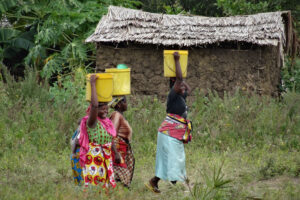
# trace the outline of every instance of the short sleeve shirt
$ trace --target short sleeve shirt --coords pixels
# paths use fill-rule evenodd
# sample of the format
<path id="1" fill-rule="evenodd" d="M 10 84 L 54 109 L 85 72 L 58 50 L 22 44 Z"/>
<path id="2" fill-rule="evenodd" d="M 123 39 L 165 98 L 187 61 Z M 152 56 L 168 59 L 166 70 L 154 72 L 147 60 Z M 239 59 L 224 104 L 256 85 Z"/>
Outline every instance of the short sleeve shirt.
<path id="1" fill-rule="evenodd" d="M 168 94 L 167 104 L 167 108 L 166 112 L 169 113 L 180 115 L 182 117 L 186 118 L 187 116 L 187 111 L 186 100 L 187 92 L 184 93 L 184 95 L 178 94 L 175 91 L 173 87 Z"/>

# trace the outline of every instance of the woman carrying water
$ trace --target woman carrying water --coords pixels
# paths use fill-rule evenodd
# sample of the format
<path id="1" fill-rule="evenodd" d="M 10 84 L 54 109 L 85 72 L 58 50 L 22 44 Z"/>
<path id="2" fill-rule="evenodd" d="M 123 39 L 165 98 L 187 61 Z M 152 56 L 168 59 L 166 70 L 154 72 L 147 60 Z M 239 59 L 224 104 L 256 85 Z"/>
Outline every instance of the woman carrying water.
<path id="1" fill-rule="evenodd" d="M 160 190 L 158 188 L 158 183 L 160 179 L 169 181 L 173 184 L 176 184 L 177 181 L 184 181 L 186 177 L 185 160 L 184 143 L 188 143 L 191 139 L 191 135 L 190 133 L 192 129 L 191 122 L 187 118 L 187 113 L 186 98 L 190 91 L 188 84 L 183 81 L 178 52 L 176 52 L 172 55 L 174 55 L 176 71 L 176 79 L 172 78 L 170 80 L 170 87 L 171 89 L 168 95 L 167 104 L 167 115 L 165 119 L 162 123 L 158 130 L 155 175 L 146 185 L 149 189 L 156 193 L 160 193 Z"/>
<path id="2" fill-rule="evenodd" d="M 95 74 L 90 76 L 91 92 L 91 103 L 86 116 L 81 120 L 80 127 L 79 146 L 80 144 L 80 163 L 83 169 L 84 183 L 86 187 L 89 185 L 98 185 L 102 183 L 103 188 L 107 188 L 110 186 L 115 187 L 116 185 L 114 178 L 113 166 L 112 153 L 112 149 L 115 153 L 115 159 L 117 163 L 120 162 L 120 156 L 112 142 L 113 137 L 116 137 L 116 131 L 111 120 L 107 117 L 108 111 L 108 107 L 107 103 L 103 102 L 98 102 L 95 83 L 97 78 Z"/>
<path id="3" fill-rule="evenodd" d="M 113 123 L 117 133 L 117 136 L 113 140 L 117 150 L 121 154 L 121 159 L 120 163 L 114 163 L 114 169 L 115 177 L 116 181 L 120 181 L 124 186 L 129 187 L 131 183 L 134 171 L 134 167 L 135 161 L 133 153 L 131 147 L 130 143 L 132 136 L 132 129 L 127 121 L 123 115 L 123 114 L 127 109 L 127 102 L 125 96 L 120 96 L 114 98 L 110 105 L 115 111 L 112 113 L 110 118 Z"/>

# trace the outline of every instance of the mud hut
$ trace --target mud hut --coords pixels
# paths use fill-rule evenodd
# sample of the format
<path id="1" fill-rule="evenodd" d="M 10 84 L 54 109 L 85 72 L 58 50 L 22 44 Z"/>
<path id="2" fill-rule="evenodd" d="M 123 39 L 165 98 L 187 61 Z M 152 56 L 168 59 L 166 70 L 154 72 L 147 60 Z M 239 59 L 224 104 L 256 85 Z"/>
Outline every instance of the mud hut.
<path id="1" fill-rule="evenodd" d="M 163 77 L 163 49 L 184 49 L 189 50 L 188 70 L 187 81 L 193 89 L 199 88 L 206 92 L 210 89 L 216 91 L 221 95 L 226 91 L 233 91 L 238 87 L 245 90 L 252 90 L 264 94 L 277 96 L 279 92 L 279 86 L 281 82 L 280 69 L 282 67 L 285 53 L 295 54 L 296 50 L 296 38 L 292 28 L 291 15 L 290 11 L 263 13 L 244 16 L 222 17 L 218 18 L 214 17 L 171 15 L 151 13 L 119 7 L 110 6 L 107 15 L 103 16 L 92 35 L 86 39 L 86 42 L 93 42 L 97 44 L 97 56 L 96 65 L 97 71 L 102 71 L 106 68 L 114 67 L 118 64 L 123 63 L 131 67 L 132 71 L 132 92 L 138 94 L 155 94 L 160 96 L 165 95 L 168 90 L 169 84 L 168 79 Z"/>

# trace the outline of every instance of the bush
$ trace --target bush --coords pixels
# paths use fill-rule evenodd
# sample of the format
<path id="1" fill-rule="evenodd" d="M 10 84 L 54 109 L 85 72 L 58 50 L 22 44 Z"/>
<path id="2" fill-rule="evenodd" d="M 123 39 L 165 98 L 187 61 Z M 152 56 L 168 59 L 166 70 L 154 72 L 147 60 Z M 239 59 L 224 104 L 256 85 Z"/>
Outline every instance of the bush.
<path id="1" fill-rule="evenodd" d="M 293 62 L 290 57 L 285 59 L 286 60 L 285 64 L 282 69 L 281 73 L 282 79 L 282 84 L 281 89 L 286 92 L 289 91 L 297 92 L 300 93 L 300 58 L 295 58 L 295 61 Z"/>

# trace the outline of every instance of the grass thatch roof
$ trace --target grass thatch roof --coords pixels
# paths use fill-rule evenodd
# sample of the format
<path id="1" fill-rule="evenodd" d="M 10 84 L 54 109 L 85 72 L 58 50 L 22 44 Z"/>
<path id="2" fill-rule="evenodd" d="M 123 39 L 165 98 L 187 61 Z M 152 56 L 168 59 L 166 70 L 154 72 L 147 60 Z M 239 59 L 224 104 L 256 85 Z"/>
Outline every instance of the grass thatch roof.
<path id="1" fill-rule="evenodd" d="M 293 30 L 292 19 L 290 11 L 282 11 L 256 14 L 252 15 L 224 17 L 183 16 L 181 15 L 171 15 L 151 13 L 138 10 L 123 8 L 122 7 L 110 6 L 107 15 L 103 16 L 98 24 L 94 33 L 86 39 L 86 42 L 113 43 L 128 42 L 146 44 L 151 44 L 167 46 L 183 46 L 187 47 L 194 46 L 203 46 L 209 44 L 218 44 L 224 42 L 245 42 L 260 45 L 269 45 L 278 46 L 280 56 L 283 61 L 283 51 L 292 55 L 296 55 L 298 42 L 296 34 Z"/>
<path id="2" fill-rule="evenodd" d="M 262 45 L 276 45 L 280 42 L 286 42 L 285 29 L 282 14 L 288 12 L 274 12 L 243 16 L 223 17 L 182 16 L 176 15 L 157 14 L 119 7 L 110 6 L 108 14 L 102 17 L 95 31 L 90 37 L 86 39 L 86 42 L 123 42 L 127 41 L 134 42 L 152 44 L 190 46 L 195 46 L 215 43 L 227 41 L 234 41 L 247 42 Z"/>

